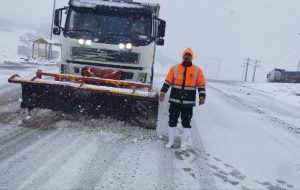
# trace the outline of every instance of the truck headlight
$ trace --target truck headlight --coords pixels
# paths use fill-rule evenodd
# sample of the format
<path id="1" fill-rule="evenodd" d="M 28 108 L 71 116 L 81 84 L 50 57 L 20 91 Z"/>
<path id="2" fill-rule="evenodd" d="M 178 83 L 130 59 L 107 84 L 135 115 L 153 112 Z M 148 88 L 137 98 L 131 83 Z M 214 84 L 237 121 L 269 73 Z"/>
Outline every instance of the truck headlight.
<path id="1" fill-rule="evenodd" d="M 92 44 L 92 40 L 90 40 L 78 39 L 78 44 L 82 45 L 86 44 L 84 45 L 91 45 Z"/>
<path id="2" fill-rule="evenodd" d="M 85 43 L 87 45 L 91 45 L 92 43 L 92 41 L 90 40 L 86 40 Z"/>
<path id="3" fill-rule="evenodd" d="M 78 39 L 78 43 L 81 45 L 83 45 L 85 42 L 85 40 L 83 39 Z"/>
<path id="4" fill-rule="evenodd" d="M 131 50 L 132 48 L 132 44 L 130 43 L 125 43 L 127 44 L 121 43 L 119 45 L 119 49 L 124 50 Z"/>
<path id="5" fill-rule="evenodd" d="M 123 50 L 124 48 L 125 50 L 125 44 L 121 43 L 120 45 L 119 43 L 119 49 Z"/>
<path id="6" fill-rule="evenodd" d="M 126 49 L 131 50 L 132 48 L 132 44 L 131 43 L 127 43 L 126 45 Z"/>

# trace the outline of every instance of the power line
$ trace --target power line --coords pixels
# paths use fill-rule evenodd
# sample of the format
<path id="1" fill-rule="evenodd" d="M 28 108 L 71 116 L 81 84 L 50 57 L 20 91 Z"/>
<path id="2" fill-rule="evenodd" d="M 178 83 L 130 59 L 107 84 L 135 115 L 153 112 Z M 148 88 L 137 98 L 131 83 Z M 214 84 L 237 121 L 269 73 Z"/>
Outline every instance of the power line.
<path id="1" fill-rule="evenodd" d="M 206 56 L 200 57 L 202 56 L 196 56 L 198 55 L 197 53 L 195 57 L 198 59 L 210 60 L 214 60 L 219 61 L 217 60 L 224 61 L 243 61 L 246 60 L 242 58 L 226 57 L 218 57 L 210 56 Z M 163 52 L 174 55 L 179 55 L 177 54 L 181 55 L 181 51 L 164 50 L 163 50 L 162 52 Z"/>
<path id="2" fill-rule="evenodd" d="M 287 51 L 276 58 L 272 59 L 272 61 L 265 62 L 267 63 L 265 64 L 273 63 L 281 59 L 289 54 L 293 51 L 299 48 L 300 46 L 300 44 L 297 45 L 292 48 L 288 50 Z"/>
<path id="3" fill-rule="evenodd" d="M 214 60 L 230 61 L 242 61 L 246 59 L 236 58 L 231 58 L 217 57 L 199 57 L 199 59 Z"/>

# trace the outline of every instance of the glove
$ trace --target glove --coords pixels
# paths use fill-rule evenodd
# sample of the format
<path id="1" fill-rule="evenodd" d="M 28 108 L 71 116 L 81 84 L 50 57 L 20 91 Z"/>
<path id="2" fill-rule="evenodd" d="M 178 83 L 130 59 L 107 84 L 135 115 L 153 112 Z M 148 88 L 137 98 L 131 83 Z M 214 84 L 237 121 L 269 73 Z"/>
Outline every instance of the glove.
<path id="1" fill-rule="evenodd" d="M 199 105 L 203 105 L 205 102 L 205 98 L 204 97 L 200 97 L 199 100 Z"/>
<path id="2" fill-rule="evenodd" d="M 162 100 L 163 102 L 165 95 L 165 93 L 164 92 L 160 92 L 159 98 L 161 102 Z"/>

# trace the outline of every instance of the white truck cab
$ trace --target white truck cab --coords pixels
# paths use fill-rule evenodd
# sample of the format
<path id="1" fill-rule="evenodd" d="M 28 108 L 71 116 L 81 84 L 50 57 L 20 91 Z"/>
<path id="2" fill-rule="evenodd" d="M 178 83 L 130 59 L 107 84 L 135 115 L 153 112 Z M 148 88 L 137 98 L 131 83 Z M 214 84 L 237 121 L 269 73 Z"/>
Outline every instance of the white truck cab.
<path id="1" fill-rule="evenodd" d="M 62 58 L 59 64 L 60 72 L 66 74 L 81 75 L 82 69 L 87 66 L 94 67 L 105 70 L 117 70 L 122 72 L 122 80 L 133 81 L 152 84 L 153 80 L 153 73 L 156 45 L 164 45 L 164 41 L 166 22 L 158 18 L 160 8 L 159 4 L 149 3 L 140 3 L 131 1 L 103 0 L 70 0 L 68 6 L 55 11 L 54 27 L 53 32 L 56 35 L 60 35 L 62 47 Z M 63 28 L 62 26 L 62 16 L 63 11 L 67 14 Z"/>

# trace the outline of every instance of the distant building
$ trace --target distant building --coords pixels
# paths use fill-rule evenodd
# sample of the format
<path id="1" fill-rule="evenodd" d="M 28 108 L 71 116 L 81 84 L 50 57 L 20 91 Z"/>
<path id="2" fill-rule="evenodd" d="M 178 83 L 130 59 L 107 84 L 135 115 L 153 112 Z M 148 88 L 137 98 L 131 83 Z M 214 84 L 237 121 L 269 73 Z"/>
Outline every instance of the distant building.
<path id="1" fill-rule="evenodd" d="M 268 82 L 279 82 L 296 83 L 300 83 L 300 72 L 298 71 L 286 71 L 283 69 L 279 69 L 275 68 L 275 69 L 271 71 L 267 74 L 267 78 Z"/>
<path id="2" fill-rule="evenodd" d="M 59 59 L 60 55 L 60 52 L 61 44 L 53 41 L 47 40 L 40 38 L 42 39 L 40 39 L 33 41 L 32 50 L 32 57 L 33 59 L 48 60 L 55 59 Z M 56 47 L 56 51 L 55 49 Z"/>

